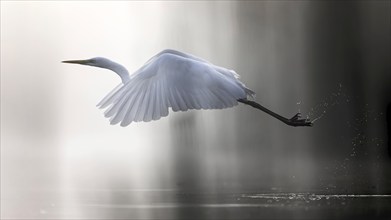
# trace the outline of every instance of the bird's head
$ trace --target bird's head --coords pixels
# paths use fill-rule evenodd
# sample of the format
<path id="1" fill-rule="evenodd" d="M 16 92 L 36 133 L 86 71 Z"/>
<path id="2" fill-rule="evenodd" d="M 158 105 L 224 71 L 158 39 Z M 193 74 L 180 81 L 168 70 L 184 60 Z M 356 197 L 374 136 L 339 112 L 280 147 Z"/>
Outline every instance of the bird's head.
<path id="1" fill-rule="evenodd" d="M 62 61 L 62 63 L 78 64 L 85 65 L 94 66 L 96 67 L 107 68 L 112 65 L 112 61 L 109 60 L 109 59 L 101 57 L 97 57 L 93 58 L 84 60 L 72 60 Z"/>

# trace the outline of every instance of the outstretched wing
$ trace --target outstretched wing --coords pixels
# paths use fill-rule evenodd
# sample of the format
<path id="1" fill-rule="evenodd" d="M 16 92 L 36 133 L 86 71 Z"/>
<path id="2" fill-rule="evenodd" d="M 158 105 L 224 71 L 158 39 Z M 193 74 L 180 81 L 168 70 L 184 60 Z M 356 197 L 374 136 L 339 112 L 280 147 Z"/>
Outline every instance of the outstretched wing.
<path id="1" fill-rule="evenodd" d="M 101 108 L 108 108 L 105 112 L 105 116 L 110 118 L 111 124 L 116 124 L 121 122 L 121 126 L 127 126 L 132 122 L 157 120 L 168 115 L 170 107 L 174 111 L 186 111 L 190 109 L 219 109 L 231 107 L 237 105 L 237 100 L 245 98 L 253 93 L 244 86 L 231 71 L 215 66 L 200 59 L 194 59 L 177 54 L 171 53 L 163 53 L 148 62 L 133 75 L 128 83 L 119 85 L 102 100 L 97 106 Z"/>

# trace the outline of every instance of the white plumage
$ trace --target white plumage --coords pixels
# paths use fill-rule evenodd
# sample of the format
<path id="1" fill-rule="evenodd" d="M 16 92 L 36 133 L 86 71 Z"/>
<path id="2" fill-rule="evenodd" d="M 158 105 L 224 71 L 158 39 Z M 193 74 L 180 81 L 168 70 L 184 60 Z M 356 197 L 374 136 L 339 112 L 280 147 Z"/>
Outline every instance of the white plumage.
<path id="1" fill-rule="evenodd" d="M 112 90 L 97 106 L 103 109 L 107 108 L 104 114 L 110 119 L 111 124 L 115 124 L 119 123 L 123 126 L 126 126 L 133 122 L 157 120 L 168 115 L 170 107 L 173 111 L 186 111 L 190 109 L 220 109 L 232 107 L 238 104 L 238 99 L 245 99 L 249 96 L 253 97 L 255 93 L 246 87 L 239 79 L 239 75 L 233 71 L 215 65 L 192 55 L 173 50 L 165 50 L 152 57 L 149 61 L 133 74 L 130 76 L 125 68 L 121 65 L 107 59 L 98 57 L 87 60 L 82 60 L 62 61 L 66 63 L 76 63 L 110 69 L 117 73 L 122 78 L 122 83 Z"/>

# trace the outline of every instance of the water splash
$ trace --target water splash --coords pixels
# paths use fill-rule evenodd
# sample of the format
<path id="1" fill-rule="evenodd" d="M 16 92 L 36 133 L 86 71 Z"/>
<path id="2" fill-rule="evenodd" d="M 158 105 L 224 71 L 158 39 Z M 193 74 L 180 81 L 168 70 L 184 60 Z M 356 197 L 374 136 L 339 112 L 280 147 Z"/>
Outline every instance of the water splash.
<path id="1" fill-rule="evenodd" d="M 347 120 L 347 127 L 354 131 L 353 137 L 351 139 L 352 150 L 351 151 L 345 162 L 349 160 L 349 158 L 356 157 L 359 153 L 359 149 L 363 149 L 360 146 L 369 144 L 376 147 L 380 147 L 384 144 L 384 140 L 379 137 L 368 137 L 365 133 L 369 123 L 377 123 L 385 119 L 385 116 L 383 112 L 378 112 L 372 109 L 370 105 L 367 103 L 359 109 L 362 109 L 358 116 L 351 120 Z M 331 108 L 337 105 L 342 104 L 347 104 L 351 103 L 353 98 L 351 98 L 342 83 L 339 83 L 336 89 L 332 93 L 319 103 L 312 107 L 306 116 L 307 119 L 312 119 L 312 122 L 315 122 L 323 118 L 326 114 L 330 112 Z M 296 104 L 300 105 L 301 101 Z M 366 156 L 367 154 L 365 151 L 364 153 Z"/>
<path id="2" fill-rule="evenodd" d="M 319 103 L 317 104 L 313 107 L 311 109 L 306 116 L 307 120 L 313 118 L 312 122 L 314 122 L 324 117 L 328 111 L 328 109 L 335 106 L 336 105 L 340 104 L 342 100 L 346 100 L 347 103 L 351 101 L 349 97 L 343 89 L 343 87 L 341 83 L 339 83 L 338 88 L 337 86 L 336 92 L 331 93 L 331 95 L 330 95 L 325 98 Z"/>
<path id="3" fill-rule="evenodd" d="M 362 112 L 352 121 L 348 121 L 347 124 L 349 128 L 356 132 L 352 139 L 351 143 L 353 147 L 356 147 L 367 144 L 370 144 L 377 147 L 381 146 L 384 142 L 383 138 L 377 137 L 368 137 L 365 133 L 365 129 L 368 125 L 370 123 L 376 123 L 376 122 L 384 119 L 384 115 L 383 112 L 374 112 L 376 111 L 370 109 L 368 104 L 365 104 L 365 106 Z"/>

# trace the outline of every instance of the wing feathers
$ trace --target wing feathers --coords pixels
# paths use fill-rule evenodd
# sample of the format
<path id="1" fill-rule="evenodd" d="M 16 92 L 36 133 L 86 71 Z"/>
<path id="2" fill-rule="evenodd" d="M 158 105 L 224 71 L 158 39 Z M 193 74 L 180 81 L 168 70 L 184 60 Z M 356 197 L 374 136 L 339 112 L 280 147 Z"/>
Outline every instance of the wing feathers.
<path id="1" fill-rule="evenodd" d="M 246 87 L 243 83 L 238 80 L 239 76 L 234 71 L 225 69 L 192 57 L 170 51 L 163 53 L 148 62 L 131 77 L 130 81 L 125 84 L 121 84 L 116 87 L 101 100 L 97 105 L 100 108 L 108 108 L 105 112 L 105 116 L 110 118 L 111 125 L 119 123 L 123 126 L 127 126 L 132 122 L 157 120 L 168 115 L 170 107 L 174 111 L 186 111 L 190 109 L 220 109 L 232 107 L 238 104 L 237 100 L 249 96 L 253 96 L 255 93 Z"/>
<path id="2" fill-rule="evenodd" d="M 128 111 L 131 107 L 131 104 L 134 100 L 138 92 L 137 90 L 140 86 L 136 86 L 132 88 L 118 101 L 119 102 L 113 104 L 111 111 L 107 112 L 106 117 L 111 117 L 110 122 L 112 124 L 116 124 L 123 120 L 125 117 Z"/>
<path id="3" fill-rule="evenodd" d="M 125 116 L 128 103 L 128 102 L 131 98 L 130 94 L 129 96 L 128 94 L 127 96 L 121 105 L 118 109 L 118 110 L 113 116 L 110 121 L 111 124 L 116 124 L 123 120 L 124 115 Z M 109 116 L 107 117 L 112 117 L 110 116 Z"/>
<path id="4" fill-rule="evenodd" d="M 104 103 L 107 103 L 108 99 L 109 99 L 117 92 L 122 88 L 123 84 L 122 83 L 118 85 L 110 92 L 97 104 L 97 107 L 101 107 Z"/>
<path id="5" fill-rule="evenodd" d="M 152 83 L 150 87 L 150 94 L 148 102 L 148 106 L 145 111 L 145 115 L 144 116 L 143 121 L 147 122 L 152 120 L 154 110 L 155 106 L 156 96 L 156 87 L 155 83 Z"/>
<path id="6" fill-rule="evenodd" d="M 185 111 L 189 109 L 186 104 L 186 103 L 182 97 L 180 90 L 179 92 L 178 89 L 175 89 L 176 97 L 177 102 L 178 100 L 179 107 L 181 111 Z"/>
<path id="7" fill-rule="evenodd" d="M 162 107 L 161 100 L 159 96 L 160 90 L 160 85 L 158 81 L 155 86 L 154 97 L 155 97 L 154 106 L 152 117 L 152 120 L 156 120 L 160 119 L 161 112 L 160 111 Z"/>
<path id="8" fill-rule="evenodd" d="M 101 109 L 103 109 L 115 102 L 127 91 L 129 87 L 133 85 L 133 82 L 132 85 L 130 83 L 125 85 L 124 85 L 121 83 L 118 87 L 117 91 L 116 89 L 115 89 L 106 96 L 97 106 Z M 111 93 L 113 94 L 110 94 Z"/>
<path id="9" fill-rule="evenodd" d="M 123 120 L 122 120 L 120 125 L 124 127 L 125 126 L 129 125 L 134 119 L 134 115 L 137 110 L 138 105 L 137 107 L 135 104 L 139 99 L 143 90 L 138 91 L 140 92 L 135 92 L 132 98 L 132 99 L 129 104 L 129 108 L 127 110 L 126 115 L 125 115 Z"/>
<path id="10" fill-rule="evenodd" d="M 178 88 L 166 88 L 163 82 L 150 82 L 139 84 L 132 87 L 128 86 L 125 88 L 122 87 L 113 92 L 111 96 L 106 96 L 104 100 L 101 101 L 100 106 L 110 106 L 105 112 L 105 116 L 110 118 L 110 124 L 116 124 L 121 122 L 121 126 L 127 126 L 132 122 L 157 120 L 168 115 L 168 108 L 171 107 L 174 112 L 179 111 L 186 111 L 190 109 L 219 109 L 231 107 L 237 104 L 237 98 L 232 94 L 230 92 L 220 88 L 212 90 L 205 87 L 195 91 L 190 91 Z"/>
<path id="11" fill-rule="evenodd" d="M 160 83 L 159 84 L 160 88 L 159 91 L 160 99 L 157 99 L 161 101 L 160 107 L 161 117 L 164 117 L 168 115 L 168 106 L 169 108 L 168 100 L 168 96 L 167 89 L 165 87 L 164 81 Z"/>
<path id="12" fill-rule="evenodd" d="M 128 94 L 132 91 L 128 91 L 126 92 L 122 92 L 122 97 L 117 98 L 119 99 L 114 100 L 113 105 L 109 106 L 111 107 L 107 109 L 104 114 L 106 118 L 107 117 L 110 117 L 114 115 L 118 112 L 125 102 L 127 100 L 128 96 Z"/>
<path id="13" fill-rule="evenodd" d="M 150 91 L 150 83 L 149 83 L 144 87 L 146 87 L 144 92 L 143 93 L 142 97 L 138 105 L 139 106 L 136 114 L 134 120 L 136 122 L 138 122 L 142 120 L 144 116 L 145 112 L 147 108 Z"/>
<path id="14" fill-rule="evenodd" d="M 170 105 L 168 106 L 172 107 L 172 109 L 174 112 L 179 111 L 180 108 L 179 107 L 177 103 L 177 99 L 175 95 L 174 96 L 174 91 L 171 89 L 169 89 L 169 101 Z"/>
<path id="15" fill-rule="evenodd" d="M 131 123 L 132 121 L 136 121 L 135 118 L 138 111 L 141 107 L 140 103 L 141 103 L 145 93 L 145 87 L 140 86 L 140 90 L 137 94 L 137 96 L 134 101 L 133 103 L 132 101 L 132 106 L 130 112 L 128 109 L 128 112 L 124 120 L 125 120 L 126 123 Z"/>

